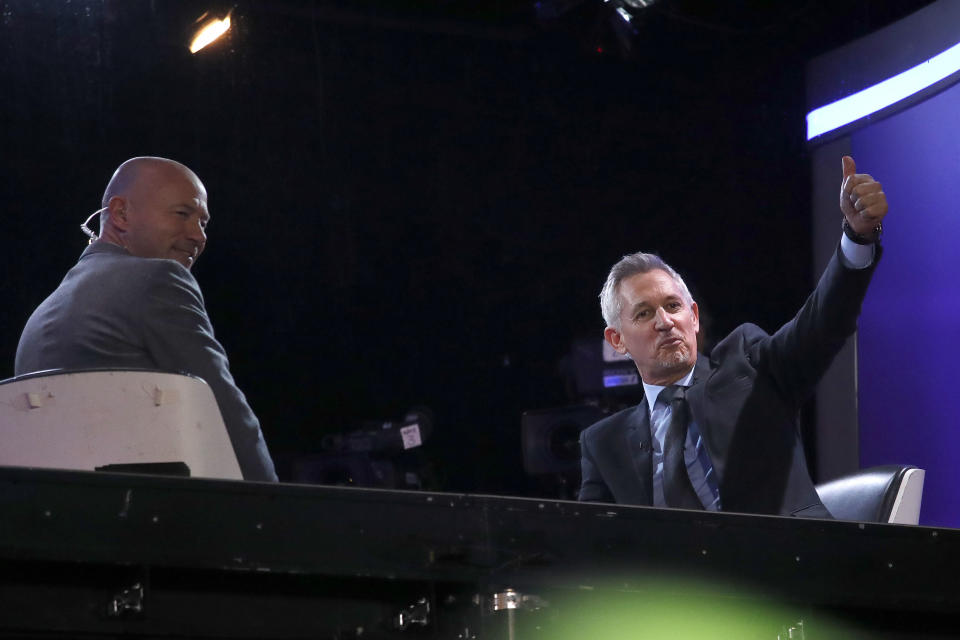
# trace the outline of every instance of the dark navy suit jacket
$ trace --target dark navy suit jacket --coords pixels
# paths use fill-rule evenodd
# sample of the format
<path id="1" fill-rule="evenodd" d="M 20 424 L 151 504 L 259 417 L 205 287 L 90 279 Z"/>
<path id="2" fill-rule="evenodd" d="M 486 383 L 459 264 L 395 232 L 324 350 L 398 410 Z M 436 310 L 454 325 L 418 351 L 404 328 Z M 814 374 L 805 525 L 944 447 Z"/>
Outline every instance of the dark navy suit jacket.
<path id="1" fill-rule="evenodd" d="M 21 336 L 16 355 L 15 375 L 48 369 L 119 368 L 152 369 L 193 374 L 208 382 L 215 396 L 245 479 L 275 481 L 277 477 L 257 419 L 232 378 L 226 353 L 214 335 L 199 286 L 190 271 L 174 260 L 137 258 L 119 246 L 102 241 L 89 245 L 61 284 L 31 315 Z"/>
<path id="2" fill-rule="evenodd" d="M 709 357 L 698 355 L 693 382 L 687 394 L 693 419 L 698 425 L 715 470 L 723 511 L 820 517 L 831 517 L 818 497 L 808 471 L 797 427 L 797 413 L 847 338 L 854 333 L 863 298 L 881 252 L 878 245 L 873 263 L 867 269 L 855 270 L 843 267 L 837 250 L 815 289 L 796 316 L 771 336 L 752 323 L 740 326 L 716 345 Z M 582 482 L 580 500 L 615 502 L 623 504 L 652 505 L 652 451 L 647 401 L 611 416 L 589 427 L 581 435 Z"/>

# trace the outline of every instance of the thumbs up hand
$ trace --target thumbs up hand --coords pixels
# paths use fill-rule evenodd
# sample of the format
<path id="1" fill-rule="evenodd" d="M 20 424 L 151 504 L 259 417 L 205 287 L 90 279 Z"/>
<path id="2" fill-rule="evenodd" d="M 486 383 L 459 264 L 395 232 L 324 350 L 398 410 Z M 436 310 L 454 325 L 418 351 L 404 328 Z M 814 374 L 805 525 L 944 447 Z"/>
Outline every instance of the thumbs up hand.
<path id="1" fill-rule="evenodd" d="M 843 176 L 840 194 L 840 208 L 848 223 L 855 233 L 864 236 L 875 236 L 888 210 L 888 203 L 881 184 L 875 180 L 868 174 L 857 174 L 855 160 L 849 156 L 843 156 L 842 161 Z"/>

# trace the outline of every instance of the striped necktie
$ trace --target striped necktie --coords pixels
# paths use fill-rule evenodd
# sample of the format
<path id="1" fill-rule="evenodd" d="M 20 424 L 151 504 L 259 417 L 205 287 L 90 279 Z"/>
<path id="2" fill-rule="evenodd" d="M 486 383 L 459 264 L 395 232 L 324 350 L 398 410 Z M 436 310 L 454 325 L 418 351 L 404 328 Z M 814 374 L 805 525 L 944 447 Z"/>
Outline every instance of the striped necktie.
<path id="1" fill-rule="evenodd" d="M 660 398 L 671 406 L 671 421 L 664 440 L 663 455 L 663 487 L 665 502 L 670 507 L 702 510 L 703 506 L 690 481 L 684 456 L 684 450 L 690 418 L 689 404 L 686 399 L 685 387 L 674 385 L 665 388 L 661 393 Z"/>

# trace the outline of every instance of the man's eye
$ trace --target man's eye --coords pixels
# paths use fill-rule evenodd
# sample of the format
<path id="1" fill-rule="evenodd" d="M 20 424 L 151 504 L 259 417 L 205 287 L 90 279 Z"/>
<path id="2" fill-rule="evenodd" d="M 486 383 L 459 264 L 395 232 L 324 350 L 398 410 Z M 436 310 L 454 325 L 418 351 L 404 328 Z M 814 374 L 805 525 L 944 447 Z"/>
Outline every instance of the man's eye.
<path id="1" fill-rule="evenodd" d="M 673 302 L 668 305 L 668 308 L 672 311 L 678 311 L 682 309 L 682 305 L 678 302 Z"/>

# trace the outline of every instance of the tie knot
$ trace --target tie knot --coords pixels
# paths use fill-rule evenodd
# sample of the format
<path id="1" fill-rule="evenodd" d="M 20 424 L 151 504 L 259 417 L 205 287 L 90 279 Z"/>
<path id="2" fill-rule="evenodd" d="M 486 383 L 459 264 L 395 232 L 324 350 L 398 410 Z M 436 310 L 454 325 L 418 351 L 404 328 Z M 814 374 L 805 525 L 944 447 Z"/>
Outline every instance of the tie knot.
<path id="1" fill-rule="evenodd" d="M 669 405 L 674 399 L 685 399 L 685 392 L 686 388 L 680 385 L 671 385 L 662 389 L 657 400 Z"/>

